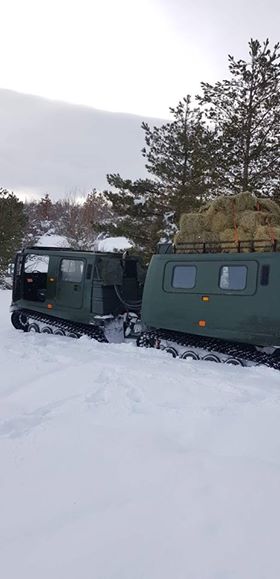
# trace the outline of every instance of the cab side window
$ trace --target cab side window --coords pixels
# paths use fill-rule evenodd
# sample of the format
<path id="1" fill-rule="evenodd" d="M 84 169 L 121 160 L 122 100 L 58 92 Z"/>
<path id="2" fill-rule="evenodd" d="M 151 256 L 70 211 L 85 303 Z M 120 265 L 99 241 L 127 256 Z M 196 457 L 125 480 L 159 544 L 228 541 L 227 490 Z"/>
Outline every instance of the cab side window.
<path id="1" fill-rule="evenodd" d="M 62 259 L 60 266 L 60 279 L 63 281 L 78 283 L 80 283 L 82 279 L 83 275 L 84 267 L 84 261 L 80 260 Z"/>
<path id="2" fill-rule="evenodd" d="M 233 266 L 222 266 L 220 270 L 219 287 L 224 290 L 241 290 L 245 289 L 247 281 L 247 266 Z"/>

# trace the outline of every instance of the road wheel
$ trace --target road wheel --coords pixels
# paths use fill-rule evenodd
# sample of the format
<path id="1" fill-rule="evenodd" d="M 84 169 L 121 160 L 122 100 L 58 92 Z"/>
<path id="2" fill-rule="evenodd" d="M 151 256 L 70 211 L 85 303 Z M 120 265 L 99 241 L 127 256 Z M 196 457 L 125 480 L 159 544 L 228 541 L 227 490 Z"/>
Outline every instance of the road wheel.
<path id="1" fill-rule="evenodd" d="M 177 350 L 173 347 L 167 347 L 163 348 L 165 352 L 166 352 L 172 355 L 173 358 L 175 358 L 179 355 L 178 354 Z"/>
<path id="2" fill-rule="evenodd" d="M 53 334 L 53 332 L 52 328 L 51 328 L 47 326 L 46 326 L 42 328 L 41 333 L 49 334 Z"/>
<path id="3" fill-rule="evenodd" d="M 30 325 L 29 323 L 28 329 L 27 331 L 29 332 L 40 333 L 40 329 L 37 323 L 31 323 Z"/>
<path id="4" fill-rule="evenodd" d="M 191 350 L 185 350 L 180 356 L 181 359 L 189 359 L 198 360 L 199 358 L 198 354 L 195 352 Z"/>
<path id="5" fill-rule="evenodd" d="M 225 364 L 233 365 L 238 366 L 244 366 L 243 362 L 240 359 L 231 357 L 232 358 L 229 358 L 225 360 Z"/>
<path id="6" fill-rule="evenodd" d="M 205 361 L 210 361 L 214 362 L 219 363 L 221 362 L 220 358 L 217 355 L 213 354 L 208 354 L 206 355 L 201 359 Z"/>
<path id="7" fill-rule="evenodd" d="M 59 329 L 54 330 L 54 335 L 66 336 L 65 335 L 65 334 L 64 330 L 57 328 Z"/>

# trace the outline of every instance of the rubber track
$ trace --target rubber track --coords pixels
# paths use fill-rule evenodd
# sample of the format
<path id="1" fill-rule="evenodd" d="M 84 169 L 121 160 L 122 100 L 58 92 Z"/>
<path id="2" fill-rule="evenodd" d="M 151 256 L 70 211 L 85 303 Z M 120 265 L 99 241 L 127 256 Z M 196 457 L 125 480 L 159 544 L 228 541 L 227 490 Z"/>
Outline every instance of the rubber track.
<path id="1" fill-rule="evenodd" d="M 72 332 L 78 334 L 80 338 L 82 335 L 86 335 L 99 342 L 108 343 L 108 341 L 104 334 L 103 330 L 98 326 L 89 325 L 82 323 L 77 322 L 73 322 L 56 317 L 45 314 L 43 314 L 26 309 L 23 309 L 19 311 L 24 314 L 33 321 L 38 321 L 46 324 L 50 327 L 62 330 L 66 332 Z"/>
<path id="2" fill-rule="evenodd" d="M 159 329 L 145 332 L 143 332 L 138 340 L 138 345 L 144 347 L 153 347 L 157 339 L 171 341 L 181 346 L 195 348 L 200 348 L 211 353 L 218 353 L 233 357 L 238 358 L 244 361 L 252 362 L 256 365 L 264 365 L 280 371 L 280 350 L 278 350 L 279 354 L 275 355 L 258 351 L 253 345 L 230 342 L 228 342 L 214 338 L 199 336 L 192 334 L 188 334 Z"/>

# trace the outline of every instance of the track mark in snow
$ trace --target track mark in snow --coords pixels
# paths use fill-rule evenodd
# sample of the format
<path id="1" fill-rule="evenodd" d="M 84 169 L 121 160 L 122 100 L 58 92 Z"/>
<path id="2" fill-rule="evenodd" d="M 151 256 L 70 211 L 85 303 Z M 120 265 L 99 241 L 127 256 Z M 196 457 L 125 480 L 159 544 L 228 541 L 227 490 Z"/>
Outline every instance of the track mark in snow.
<path id="1" fill-rule="evenodd" d="M 52 403 L 46 405 L 32 412 L 19 415 L 10 420 L 7 420 L 0 422 L 0 437 L 7 438 L 17 438 L 28 434 L 35 428 L 42 425 L 45 422 L 50 419 L 50 415 L 58 408 L 62 406 L 69 401 L 73 400 L 75 398 L 81 398 L 78 396 L 74 396 Z"/>

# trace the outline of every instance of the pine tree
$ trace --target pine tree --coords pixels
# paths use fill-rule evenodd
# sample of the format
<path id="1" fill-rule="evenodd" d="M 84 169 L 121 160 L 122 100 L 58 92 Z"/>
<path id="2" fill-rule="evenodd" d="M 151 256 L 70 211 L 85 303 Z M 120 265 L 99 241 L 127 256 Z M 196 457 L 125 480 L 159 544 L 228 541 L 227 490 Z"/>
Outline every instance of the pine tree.
<path id="1" fill-rule="evenodd" d="M 158 184 L 154 181 L 147 179 L 140 179 L 136 181 L 126 180 L 122 179 L 119 174 L 107 175 L 109 185 L 114 187 L 115 191 L 108 191 L 104 192 L 105 197 L 111 205 L 112 209 L 112 214 L 108 220 L 102 223 L 100 231 L 105 231 L 113 236 L 125 236 L 135 244 L 135 251 L 140 251 L 148 257 L 153 253 L 154 249 L 162 234 L 164 210 L 162 206 L 162 193 Z"/>
<path id="2" fill-rule="evenodd" d="M 174 211 L 175 221 L 177 223 L 181 213 L 199 207 L 203 201 L 207 200 L 211 192 L 211 176 L 213 171 L 212 162 L 212 153 L 213 131 L 207 128 L 202 118 L 202 113 L 198 108 L 192 109 L 190 96 L 188 95 L 174 108 L 169 108 L 174 120 L 170 123 L 151 129 L 147 123 L 141 123 L 145 133 L 145 140 L 147 147 L 143 148 L 142 152 L 147 161 L 146 167 L 149 173 L 153 175 L 160 184 L 162 190 L 167 194 L 170 210 Z"/>
<path id="3" fill-rule="evenodd" d="M 268 39 L 262 44 L 257 40 L 251 39 L 249 43 L 249 60 L 235 60 L 234 56 L 229 56 L 229 65 L 230 79 L 221 81 L 213 85 L 202 83 L 203 95 L 197 97 L 199 104 L 206 108 L 206 116 L 216 131 L 215 145 L 212 150 L 213 160 L 216 166 L 216 173 L 215 180 L 219 191 L 233 193 L 250 190 L 263 195 L 277 196 L 280 183 L 280 157 L 279 153 L 280 137 L 280 62 L 279 43 L 270 48 Z"/>
<path id="4" fill-rule="evenodd" d="M 120 174 L 111 174 L 107 176 L 108 184 L 114 187 L 113 191 L 105 192 L 106 197 L 112 205 L 112 209 L 115 215 L 115 223 L 111 222 L 107 224 L 107 232 L 126 236 L 148 255 L 154 251 L 156 243 L 162 239 L 170 239 L 173 235 L 182 212 L 191 210 L 198 207 L 211 193 L 211 173 L 212 169 L 211 144 L 213 140 L 213 132 L 204 125 L 201 112 L 197 109 L 191 109 L 189 95 L 174 108 L 169 108 L 173 119 L 165 125 L 151 128 L 146 122 L 141 125 L 145 133 L 146 146 L 142 150 L 142 154 L 147 161 L 146 167 L 152 178 L 133 181 L 121 178 Z"/>
<path id="5" fill-rule="evenodd" d="M 21 247 L 26 221 L 24 214 L 23 203 L 13 194 L 2 188 L 0 188 L 0 281 L 7 271 L 8 267 L 13 261 L 16 253 Z"/>

